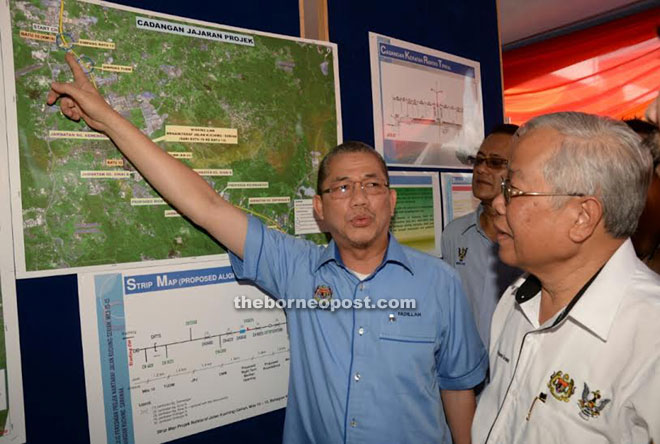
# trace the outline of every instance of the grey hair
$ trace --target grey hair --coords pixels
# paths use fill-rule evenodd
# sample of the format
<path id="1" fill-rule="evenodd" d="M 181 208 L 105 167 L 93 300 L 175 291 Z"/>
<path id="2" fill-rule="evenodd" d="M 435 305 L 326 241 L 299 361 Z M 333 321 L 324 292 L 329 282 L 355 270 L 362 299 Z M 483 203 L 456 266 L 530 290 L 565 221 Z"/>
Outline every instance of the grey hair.
<path id="1" fill-rule="evenodd" d="M 534 117 L 518 130 L 517 135 L 521 136 L 535 128 L 548 127 L 557 131 L 562 135 L 561 145 L 545 164 L 543 170 L 544 179 L 552 188 L 552 192 L 564 194 L 579 193 L 596 196 L 603 207 L 604 226 L 607 232 L 615 238 L 623 238 L 631 236 L 636 230 L 638 220 L 645 205 L 646 197 L 652 174 L 652 159 L 648 150 L 642 147 L 641 138 L 624 123 L 610 118 L 575 112 L 561 112 Z M 555 199 L 555 206 L 561 206 L 566 198 Z"/>

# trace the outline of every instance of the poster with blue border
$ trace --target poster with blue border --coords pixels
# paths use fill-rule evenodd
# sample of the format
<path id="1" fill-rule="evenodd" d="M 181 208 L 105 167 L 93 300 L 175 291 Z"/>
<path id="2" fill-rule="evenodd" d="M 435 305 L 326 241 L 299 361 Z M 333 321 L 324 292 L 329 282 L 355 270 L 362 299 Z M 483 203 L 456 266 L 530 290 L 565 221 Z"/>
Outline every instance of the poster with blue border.
<path id="1" fill-rule="evenodd" d="M 277 307 L 236 306 L 238 300 L 272 300 L 255 287 L 237 283 L 228 261 L 165 267 L 132 269 L 111 273 L 85 273 L 78 276 L 84 362 L 91 444 L 141 444 L 166 442 L 275 410 L 286 406 L 289 368 L 289 347 L 285 314 Z"/>
<path id="2" fill-rule="evenodd" d="M 388 165 L 412 167 L 465 168 L 464 160 L 470 155 L 476 153 L 484 135 L 483 107 L 481 85 L 480 66 L 478 62 L 436 50 L 369 32 L 375 148 L 382 154 Z"/>

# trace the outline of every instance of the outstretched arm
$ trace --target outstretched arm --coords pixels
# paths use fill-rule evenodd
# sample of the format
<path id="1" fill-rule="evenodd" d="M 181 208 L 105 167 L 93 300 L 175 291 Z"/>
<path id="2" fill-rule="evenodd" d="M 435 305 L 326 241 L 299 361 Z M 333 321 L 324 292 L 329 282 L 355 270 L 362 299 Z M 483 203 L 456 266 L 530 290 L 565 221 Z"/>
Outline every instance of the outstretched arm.
<path id="1" fill-rule="evenodd" d="M 242 258 L 247 229 L 247 218 L 246 214 L 226 201 L 203 179 L 188 167 L 165 152 L 128 121 L 113 110 L 91 83 L 71 53 L 67 53 L 66 60 L 73 74 L 74 81 L 70 83 L 52 83 L 47 100 L 48 105 L 52 105 L 59 100 L 61 110 L 64 115 L 73 120 L 78 121 L 82 118 L 90 127 L 107 135 L 134 166 L 165 199 L 195 223 L 203 228 L 235 254 Z"/>

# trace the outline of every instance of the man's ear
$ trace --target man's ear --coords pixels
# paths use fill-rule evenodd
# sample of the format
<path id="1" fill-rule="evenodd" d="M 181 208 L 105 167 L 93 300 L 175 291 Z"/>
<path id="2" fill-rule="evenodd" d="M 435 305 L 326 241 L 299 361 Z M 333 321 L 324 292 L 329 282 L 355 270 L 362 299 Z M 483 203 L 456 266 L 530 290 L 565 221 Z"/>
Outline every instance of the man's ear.
<path id="1" fill-rule="evenodd" d="M 572 241 L 577 243 L 581 243 L 591 237 L 602 219 L 603 215 L 603 210 L 601 202 L 595 197 L 591 196 L 581 198 L 574 208 L 574 222 L 569 231 L 569 236 Z"/>
<path id="2" fill-rule="evenodd" d="M 322 197 L 319 195 L 315 195 L 313 199 L 313 206 L 316 216 L 318 220 L 323 221 L 324 219 L 323 206 Z"/>

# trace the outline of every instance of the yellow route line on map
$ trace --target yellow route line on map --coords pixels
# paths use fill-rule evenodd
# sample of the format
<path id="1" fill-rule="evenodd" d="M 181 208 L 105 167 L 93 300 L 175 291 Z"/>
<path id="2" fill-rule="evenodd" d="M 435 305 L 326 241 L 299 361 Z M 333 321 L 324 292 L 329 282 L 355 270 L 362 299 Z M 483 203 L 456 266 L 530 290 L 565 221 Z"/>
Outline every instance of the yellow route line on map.
<path id="1" fill-rule="evenodd" d="M 64 7 L 64 0 L 60 0 L 60 7 L 58 25 L 59 34 L 62 42 L 65 46 L 68 43 L 64 35 L 63 19 Z M 93 86 L 98 89 L 98 88 L 91 70 L 89 71 L 88 77 Z M 70 50 L 79 62 L 80 64 L 80 56 L 71 48 Z"/>

